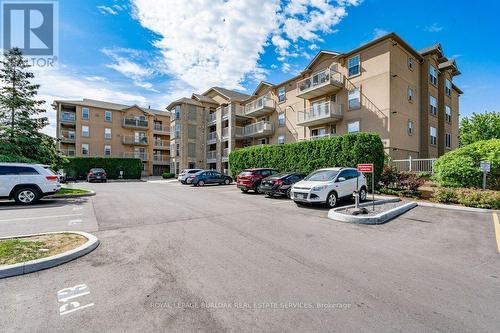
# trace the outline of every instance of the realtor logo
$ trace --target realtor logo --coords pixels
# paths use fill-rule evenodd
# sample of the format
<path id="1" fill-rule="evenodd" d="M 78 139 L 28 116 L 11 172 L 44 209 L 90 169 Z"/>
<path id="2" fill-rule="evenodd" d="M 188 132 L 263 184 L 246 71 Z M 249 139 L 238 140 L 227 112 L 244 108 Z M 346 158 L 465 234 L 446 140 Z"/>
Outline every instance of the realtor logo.
<path id="1" fill-rule="evenodd" d="M 25 57 L 32 61 L 33 65 L 44 66 L 51 65 L 56 59 L 58 48 L 58 3 L 55 1 L 43 1 L 3 0 L 1 3 L 1 46 L 3 50 L 10 49 L 16 47 L 20 49 Z"/>

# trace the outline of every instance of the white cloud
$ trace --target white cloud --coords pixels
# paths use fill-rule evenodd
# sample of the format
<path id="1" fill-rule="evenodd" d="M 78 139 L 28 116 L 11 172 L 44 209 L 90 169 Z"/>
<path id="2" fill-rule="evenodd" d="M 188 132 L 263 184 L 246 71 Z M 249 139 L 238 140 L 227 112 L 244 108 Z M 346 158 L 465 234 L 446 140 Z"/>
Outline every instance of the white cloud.
<path id="1" fill-rule="evenodd" d="M 98 6 L 97 7 L 97 8 L 101 14 L 108 15 L 116 15 L 119 13 L 116 10 L 111 7 L 106 6 L 102 5 Z"/>
<path id="2" fill-rule="evenodd" d="M 373 31 L 373 39 L 377 39 L 388 34 L 389 32 L 383 29 L 379 28 L 375 28 Z"/>
<path id="3" fill-rule="evenodd" d="M 434 22 L 434 23 L 428 26 L 424 27 L 424 31 L 429 32 L 439 32 L 443 30 L 443 27 L 441 26 L 436 22 Z"/>

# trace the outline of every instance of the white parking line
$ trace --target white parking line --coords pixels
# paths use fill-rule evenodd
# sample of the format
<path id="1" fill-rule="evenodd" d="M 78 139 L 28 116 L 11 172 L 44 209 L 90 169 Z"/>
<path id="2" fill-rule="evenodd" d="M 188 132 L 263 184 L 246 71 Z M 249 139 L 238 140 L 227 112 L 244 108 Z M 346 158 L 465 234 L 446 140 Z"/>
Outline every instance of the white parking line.
<path id="1" fill-rule="evenodd" d="M 69 217 L 80 216 L 84 214 L 71 214 L 69 215 L 62 215 L 44 216 L 31 217 L 19 218 L 14 218 L 10 219 L 0 220 L 0 222 L 21 221 L 26 220 L 30 220 L 45 219 L 52 218 Z"/>

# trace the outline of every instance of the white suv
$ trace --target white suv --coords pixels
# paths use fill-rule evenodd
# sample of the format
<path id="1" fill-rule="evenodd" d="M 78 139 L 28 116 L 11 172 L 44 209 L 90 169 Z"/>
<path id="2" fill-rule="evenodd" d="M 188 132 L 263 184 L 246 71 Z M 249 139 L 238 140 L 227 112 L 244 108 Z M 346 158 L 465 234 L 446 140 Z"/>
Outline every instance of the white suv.
<path id="1" fill-rule="evenodd" d="M 44 196 L 56 193 L 61 187 L 58 176 L 46 165 L 34 164 L 12 163 L 0 163 L 0 199 L 12 199 L 21 204 L 31 204 L 37 201 Z"/>
<path id="2" fill-rule="evenodd" d="M 294 184 L 291 191 L 291 197 L 297 204 L 310 203 L 321 203 L 325 204 L 330 208 L 335 206 L 339 198 L 352 196 L 355 191 L 359 188 L 360 201 L 366 200 L 367 192 L 366 179 L 364 175 L 353 168 L 327 168 L 317 170 L 312 173 L 302 180 Z"/>

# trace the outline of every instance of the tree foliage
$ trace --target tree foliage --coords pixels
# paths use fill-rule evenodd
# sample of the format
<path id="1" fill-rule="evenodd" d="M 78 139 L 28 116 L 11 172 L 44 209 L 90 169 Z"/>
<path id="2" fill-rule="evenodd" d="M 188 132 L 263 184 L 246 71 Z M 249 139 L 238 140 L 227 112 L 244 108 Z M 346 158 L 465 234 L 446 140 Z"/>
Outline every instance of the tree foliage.
<path id="1" fill-rule="evenodd" d="M 123 171 L 123 179 L 139 179 L 141 176 L 143 165 L 140 159 L 128 158 L 115 158 L 93 157 L 74 157 L 72 158 L 68 158 L 66 163 L 62 166 L 69 178 L 78 179 L 85 179 L 88 173 L 91 168 L 102 168 L 106 171 L 108 179 L 118 179 L 121 171 Z"/>
<path id="2" fill-rule="evenodd" d="M 460 146 L 465 146 L 481 140 L 500 139 L 500 112 L 487 112 L 480 114 L 473 113 L 473 116 L 461 118 L 460 126 Z"/>

